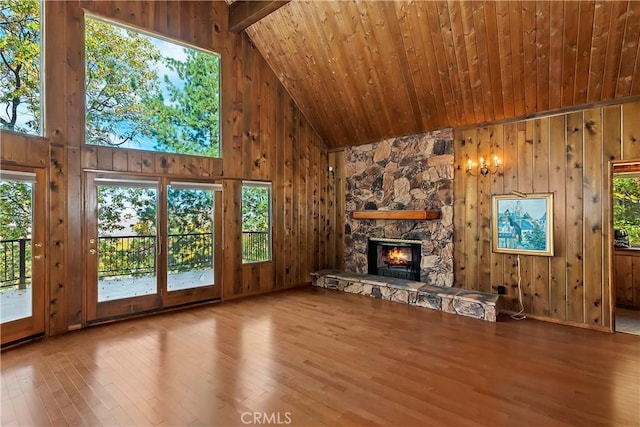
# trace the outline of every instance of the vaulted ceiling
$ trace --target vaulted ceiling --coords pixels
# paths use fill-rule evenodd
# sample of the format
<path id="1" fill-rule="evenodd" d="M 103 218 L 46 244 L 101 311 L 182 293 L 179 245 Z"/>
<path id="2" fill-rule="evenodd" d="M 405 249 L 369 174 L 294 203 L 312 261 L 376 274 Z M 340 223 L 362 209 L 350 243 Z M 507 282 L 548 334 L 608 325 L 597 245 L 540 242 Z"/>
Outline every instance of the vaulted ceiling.
<path id="1" fill-rule="evenodd" d="M 456 127 L 517 117 L 640 94 L 639 40 L 640 36 L 640 1 L 423 1 L 301 1 L 293 0 L 246 29 L 249 36 L 319 133 L 331 147 L 349 146 L 446 127 Z"/>

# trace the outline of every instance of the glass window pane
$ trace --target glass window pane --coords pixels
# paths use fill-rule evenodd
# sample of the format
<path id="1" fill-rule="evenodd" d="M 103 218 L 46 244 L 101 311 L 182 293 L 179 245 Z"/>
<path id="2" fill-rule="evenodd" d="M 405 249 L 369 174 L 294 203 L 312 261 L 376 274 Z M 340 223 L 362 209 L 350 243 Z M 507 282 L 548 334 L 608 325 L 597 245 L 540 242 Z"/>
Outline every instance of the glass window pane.
<path id="1" fill-rule="evenodd" d="M 157 189 L 125 186 L 99 185 L 97 188 L 98 200 L 98 302 L 152 294 L 157 292 L 156 258 L 157 238 L 156 226 L 157 220 Z"/>
<path id="2" fill-rule="evenodd" d="M 26 318 L 32 316 L 32 267 L 32 244 L 31 235 L 33 215 L 33 182 L 24 182 L 2 179 L 0 183 L 0 323 Z"/>
<path id="3" fill-rule="evenodd" d="M 86 140 L 88 144 L 103 145 L 125 148 L 216 157 L 220 155 L 219 145 L 220 135 L 219 116 L 220 60 L 219 55 L 187 47 L 97 19 L 87 17 L 85 22 L 86 76 Z"/>
<path id="4" fill-rule="evenodd" d="M 614 177 L 613 182 L 613 192 L 614 196 L 613 205 L 613 218 L 615 233 L 615 245 L 619 247 L 640 246 L 640 176 L 628 176 Z"/>
<path id="5" fill-rule="evenodd" d="M 270 202 L 271 189 L 270 184 L 266 183 L 257 185 L 245 184 L 242 189 L 242 255 L 244 263 L 267 261 L 271 259 L 271 245 Z"/>
<path id="6" fill-rule="evenodd" d="M 42 134 L 41 59 L 41 15 L 42 5 L 40 0 L 0 0 L 0 34 L 2 57 L 0 61 L 0 129 L 38 135 Z"/>
<path id="7" fill-rule="evenodd" d="M 167 197 L 168 229 L 168 276 L 167 285 L 169 291 L 212 285 L 214 281 L 213 245 L 214 239 L 213 231 L 214 191 L 206 189 L 186 188 L 182 186 L 175 188 L 168 186 Z"/>

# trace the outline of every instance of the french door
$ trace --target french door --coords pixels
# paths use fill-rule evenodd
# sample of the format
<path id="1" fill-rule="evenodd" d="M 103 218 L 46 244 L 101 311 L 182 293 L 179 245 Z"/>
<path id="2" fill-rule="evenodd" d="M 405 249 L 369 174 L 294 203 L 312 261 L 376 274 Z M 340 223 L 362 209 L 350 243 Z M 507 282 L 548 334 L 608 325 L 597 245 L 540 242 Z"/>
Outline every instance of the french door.
<path id="1" fill-rule="evenodd" d="M 0 171 L 0 332 L 2 345 L 45 333 L 45 278 L 46 262 L 45 227 L 46 175 L 44 169 L 34 168 L 8 168 Z"/>
<path id="2" fill-rule="evenodd" d="M 87 255 L 86 260 L 87 321 L 91 322 L 174 306 L 220 298 L 218 258 L 220 252 L 217 241 L 221 234 L 219 228 L 220 187 L 214 184 L 186 182 L 173 182 L 159 178 L 142 179 L 123 176 L 88 173 L 85 202 Z"/>

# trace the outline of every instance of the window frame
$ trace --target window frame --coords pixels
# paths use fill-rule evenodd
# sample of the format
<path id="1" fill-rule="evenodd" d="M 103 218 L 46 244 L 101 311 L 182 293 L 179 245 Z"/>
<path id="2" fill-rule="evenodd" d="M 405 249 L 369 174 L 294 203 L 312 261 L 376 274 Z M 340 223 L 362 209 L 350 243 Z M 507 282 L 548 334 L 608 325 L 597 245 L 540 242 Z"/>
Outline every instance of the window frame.
<path id="1" fill-rule="evenodd" d="M 85 29 L 83 35 L 83 44 L 85 53 L 84 62 L 85 83 L 84 90 L 84 101 L 83 106 L 84 110 L 85 124 L 83 143 L 85 146 L 98 147 L 105 147 L 120 150 L 134 150 L 140 152 L 146 152 L 158 155 L 173 155 L 199 157 L 207 159 L 222 159 L 223 154 L 222 143 L 223 134 L 222 109 L 222 54 L 205 47 L 196 46 L 180 39 L 173 38 L 169 36 L 157 33 L 152 30 L 129 23 L 102 16 L 91 12 L 85 11 L 84 16 Z M 217 77 L 218 83 L 218 104 L 217 121 L 218 125 L 217 138 L 217 156 L 212 156 L 201 154 L 188 153 L 173 151 L 163 151 L 147 148 L 113 145 L 96 144 L 90 143 L 87 137 L 86 114 L 87 114 L 86 71 L 87 67 L 86 48 L 86 22 L 87 18 L 99 21 L 126 31 L 131 31 L 153 39 L 155 39 L 184 48 L 202 52 L 217 57 L 219 70 Z M 165 76 L 161 76 L 158 81 L 162 81 Z"/>

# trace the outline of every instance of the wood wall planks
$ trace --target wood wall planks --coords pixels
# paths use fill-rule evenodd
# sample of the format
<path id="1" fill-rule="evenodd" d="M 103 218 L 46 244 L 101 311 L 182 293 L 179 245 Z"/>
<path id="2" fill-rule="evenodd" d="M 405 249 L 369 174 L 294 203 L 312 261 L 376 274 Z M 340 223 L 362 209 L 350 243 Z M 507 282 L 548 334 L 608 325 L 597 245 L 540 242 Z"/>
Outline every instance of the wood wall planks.
<path id="1" fill-rule="evenodd" d="M 454 231 L 455 253 L 454 286 L 497 293 L 497 285 L 507 286 L 506 306 L 507 310 L 518 310 L 516 256 L 504 254 L 490 254 L 491 263 L 485 262 L 491 241 L 486 238 L 488 224 L 483 203 L 488 203 L 491 194 L 502 194 L 512 192 L 553 192 L 555 198 L 554 221 L 555 257 L 521 256 L 522 289 L 525 313 L 544 319 L 605 329 L 611 329 L 610 297 L 611 279 L 609 269 L 612 264 L 610 167 L 608 161 L 640 159 L 635 145 L 640 129 L 637 119 L 640 108 L 640 100 L 614 106 L 599 107 L 556 116 L 455 131 L 455 177 Z M 467 158 L 475 159 L 488 153 L 496 153 L 504 159 L 502 174 L 492 176 L 491 185 L 487 187 L 487 178 L 470 176 L 465 171 Z"/>
<path id="2" fill-rule="evenodd" d="M 307 283 L 311 271 L 332 266 L 324 245 L 331 211 L 326 207 L 328 147 L 305 118 L 273 72 L 245 34 L 228 33 L 228 6 L 223 2 L 181 2 L 160 0 L 152 2 L 100 1 L 47 2 L 45 21 L 48 40 L 58 41 L 46 44 L 45 57 L 47 72 L 45 82 L 46 106 L 45 127 L 48 133 L 42 138 L 3 132 L 0 157 L 3 164 L 29 165 L 48 168 L 50 185 L 48 309 L 50 313 L 48 332 L 53 335 L 82 326 L 85 291 L 82 286 L 83 231 L 82 192 L 84 171 L 111 171 L 137 175 L 203 180 L 214 179 L 223 181 L 224 234 L 222 283 L 224 298 L 234 298 Z M 222 158 L 217 159 L 84 145 L 84 12 L 221 54 L 222 62 L 221 98 Z M 241 180 L 264 180 L 272 182 L 273 244 L 273 260 L 265 263 L 241 265 Z"/>
<path id="3" fill-rule="evenodd" d="M 47 167 L 50 181 L 49 250 L 49 334 L 56 334 L 81 325 L 83 309 L 82 268 L 82 179 L 84 170 L 115 171 L 132 174 L 222 180 L 226 190 L 225 232 L 234 239 L 225 247 L 224 298 L 234 298 L 308 282 L 308 273 L 319 268 L 343 267 L 344 163 L 342 152 L 327 152 L 327 146 L 277 78 L 298 84 L 317 81 L 322 72 L 311 66 L 321 57 L 339 75 L 330 79 L 342 89 L 334 91 L 313 87 L 297 98 L 307 104 L 338 92 L 350 103 L 332 102 L 339 117 L 323 108 L 308 116 L 324 126 L 334 145 L 371 141 L 384 124 L 386 137 L 397 131 L 388 128 L 396 123 L 414 132 L 421 126 L 438 124 L 435 115 L 444 115 L 451 124 L 494 119 L 536 111 L 547 105 L 554 108 L 637 93 L 637 85 L 626 81 L 639 68 L 618 70 L 615 64 L 637 52 L 636 33 L 613 32 L 605 39 L 604 28 L 622 28 L 630 19 L 625 2 L 613 2 L 592 10 L 593 3 L 567 4 L 559 11 L 557 3 L 480 3 L 395 4 L 376 11 L 366 4 L 316 5 L 334 28 L 350 27 L 340 17 L 342 6 L 359 13 L 363 24 L 345 41 L 364 48 L 358 51 L 336 44 L 328 56 L 319 46 L 308 47 L 314 58 L 298 55 L 314 78 L 296 79 L 293 66 L 277 77 L 246 35 L 227 33 L 228 7 L 224 3 L 159 1 L 152 2 L 94 1 L 47 2 L 47 36 L 60 42 L 46 45 L 46 138 L 2 133 L 1 163 Z M 508 286 L 507 307 L 516 310 L 514 256 L 490 253 L 488 198 L 490 194 L 517 191 L 552 191 L 556 196 L 556 255 L 550 259 L 522 259 L 525 308 L 529 314 L 556 320 L 610 328 L 608 260 L 612 258 L 607 224 L 610 220 L 609 171 L 604 165 L 610 160 L 640 158 L 639 101 L 524 122 L 507 123 L 456 131 L 456 162 L 496 152 L 504 159 L 503 175 L 484 178 L 468 177 L 458 165 L 455 172 L 455 279 L 458 286 L 496 292 L 498 283 Z M 94 14 L 222 54 L 222 160 L 84 145 L 83 84 L 83 9 Z M 240 210 L 236 205 L 242 179 L 273 181 L 273 261 L 254 265 L 239 265 Z M 366 66 L 376 57 L 363 47 L 389 31 L 404 38 L 384 47 L 387 60 L 412 69 L 398 72 Z M 428 69 L 418 66 L 442 48 L 453 48 L 445 57 L 455 58 L 456 74 L 435 60 Z M 392 99 L 388 109 L 378 111 L 366 102 L 387 99 L 385 82 L 402 97 Z M 330 37 L 334 32 L 315 22 L 301 22 L 298 28 Z M 582 76 L 563 74 L 563 64 L 591 72 L 586 93 Z M 556 18 L 577 14 L 594 25 L 593 31 Z M 297 5 L 287 5 L 277 12 L 289 21 L 304 15 Z M 528 34 L 508 40 L 493 30 L 508 27 Z M 272 42 L 260 46 L 268 58 L 286 53 Z M 545 58 L 545 44 L 574 46 L 558 56 L 552 48 Z M 380 121 L 351 121 L 353 110 L 363 117 L 374 112 Z M 302 53 L 301 39 L 289 39 L 283 47 Z M 449 27 L 464 31 L 443 35 L 435 26 Z M 355 87 L 365 91 L 364 104 L 356 102 Z M 394 14 L 399 26 L 378 24 Z M 492 75 L 479 74 L 477 66 L 488 65 Z M 584 54 L 594 39 L 588 68 Z M 359 80 L 354 73 L 368 71 L 368 80 Z M 536 77 L 521 78 L 534 65 Z M 405 29 L 422 23 L 429 23 L 410 33 Z M 585 246 L 600 248 L 587 254 Z M 447 93 L 457 99 L 441 100 Z M 405 49 L 415 42 L 415 51 Z M 348 65 L 338 58 L 349 57 Z"/>

